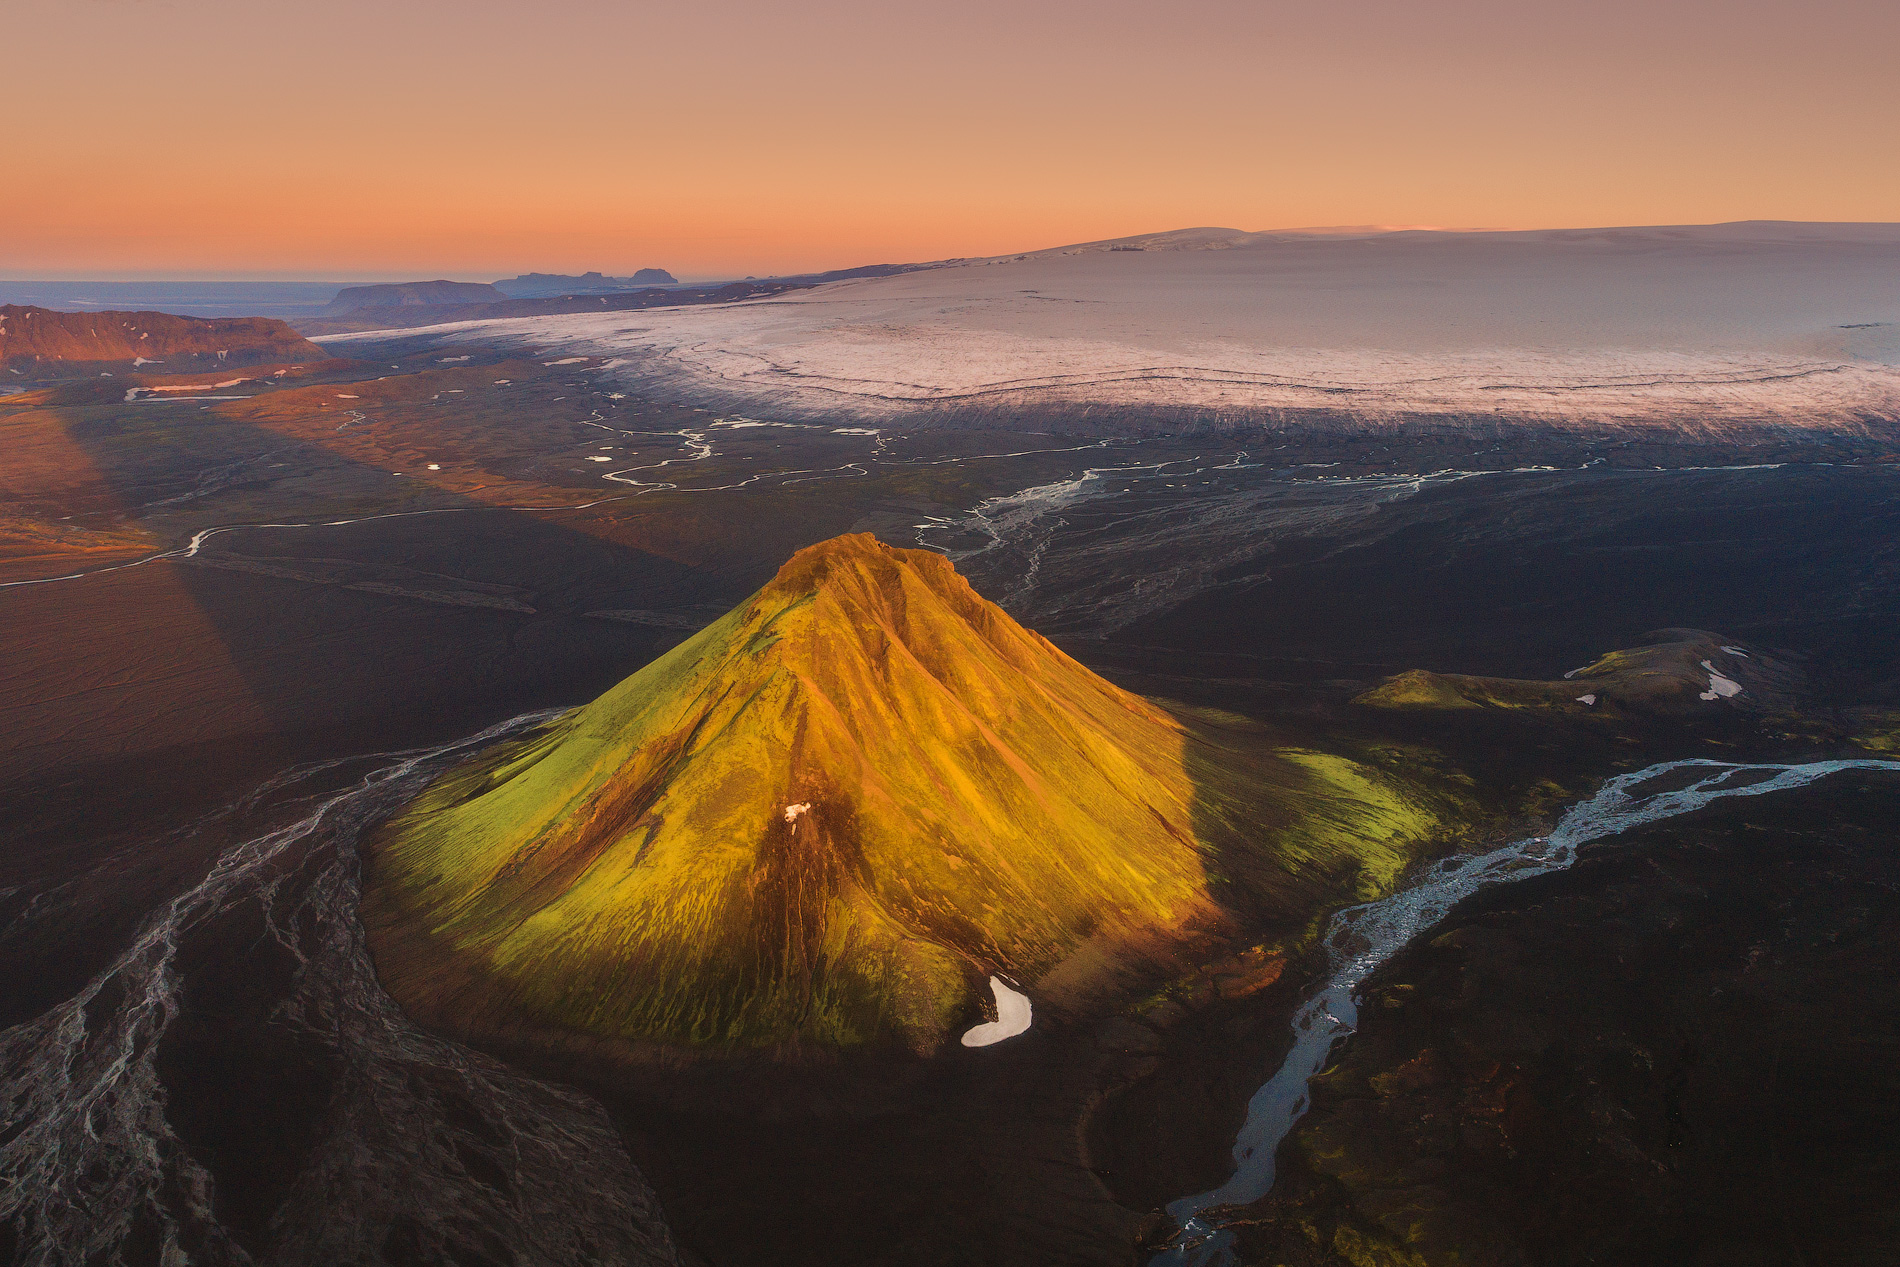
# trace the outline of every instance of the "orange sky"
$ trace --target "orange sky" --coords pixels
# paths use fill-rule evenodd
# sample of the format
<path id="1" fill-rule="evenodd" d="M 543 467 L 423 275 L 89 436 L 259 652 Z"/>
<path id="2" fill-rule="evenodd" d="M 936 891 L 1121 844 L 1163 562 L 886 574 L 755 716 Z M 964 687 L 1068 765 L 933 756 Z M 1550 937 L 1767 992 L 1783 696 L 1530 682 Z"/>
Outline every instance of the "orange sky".
<path id="1" fill-rule="evenodd" d="M 0 277 L 130 274 L 503 277 L 517 272 L 666 267 L 683 276 L 732 275 L 993 253 L 1200 224 L 1241 228 L 1380 223 L 1515 227 L 1702 222 L 1747 218 L 1900 220 L 1900 5 L 1888 0 L 1538 4 L 1517 0 L 1264 0 L 1166 4 L 707 0 L 661 4 L 605 0 L 340 0 L 327 6 L 200 0 L 10 0 L 0 60 L 7 104 L 0 145 Z"/>

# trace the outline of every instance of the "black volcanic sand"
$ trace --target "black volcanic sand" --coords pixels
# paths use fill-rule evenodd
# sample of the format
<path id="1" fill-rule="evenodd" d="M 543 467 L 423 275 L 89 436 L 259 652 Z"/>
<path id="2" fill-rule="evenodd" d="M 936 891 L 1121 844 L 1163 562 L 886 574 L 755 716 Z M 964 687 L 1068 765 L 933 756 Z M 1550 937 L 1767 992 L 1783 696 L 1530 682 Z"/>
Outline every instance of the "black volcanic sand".
<path id="1" fill-rule="evenodd" d="M 1063 508 L 1036 540 L 1037 586 L 1018 596 L 1015 613 L 1050 636 L 1104 637 L 1107 657 L 1169 667 L 1185 676 L 1310 681 L 1377 677 L 1412 669 L 1550 679 L 1652 629 L 1686 625 L 1805 654 L 1833 702 L 1858 703 L 1899 700 L 1900 644 L 1892 635 L 1900 603 L 1900 469 L 1803 467 L 1768 470 L 1615 470 L 1498 473 L 1410 486 L 1308 482 L 1295 494 L 1275 475 L 1212 473 L 1208 486 L 1170 489 L 1164 479 L 1103 480 L 1104 494 Z M 1022 565 L 1006 550 L 967 564 L 979 583 L 1006 590 Z M 1117 556 L 1152 589 L 1179 584 L 1178 600 L 1152 611 L 1113 569 Z"/>
<path id="2" fill-rule="evenodd" d="M 1313 1106 L 1280 1152 L 1276 1191 L 1242 1216 L 1239 1261 L 1293 1267 L 1345 1267 L 1371 1262 L 1438 1264 L 1889 1264 L 1900 1260 L 1900 995 L 1900 778 L 1850 773 L 1790 794 L 1724 801 L 1692 816 L 1590 847 L 1572 870 L 1492 890 L 1467 902 L 1426 941 L 1403 952 L 1368 982 L 1358 1031 L 1314 1085 Z"/>
<path id="3" fill-rule="evenodd" d="M 309 436 L 299 440 L 185 406 L 123 406 L 104 396 L 73 404 L 69 434 L 97 470 L 96 488 L 24 506 L 32 517 L 130 517 L 171 546 L 208 527 L 440 508 L 452 514 L 215 537 L 202 559 L 0 592 L 0 822 L 0 1023 L 15 1023 L 74 993 L 163 901 L 196 878 L 242 824 L 280 821 L 298 806 L 267 807 L 193 833 L 178 829 L 291 765 L 440 742 L 530 709 L 584 702 L 762 583 L 795 548 L 851 529 L 978 552 L 959 563 L 982 591 L 1115 681 L 1144 693 L 1246 713 L 1305 743 L 1431 751 L 1472 774 L 1495 816 L 1536 822 L 1616 770 L 1684 755 L 1838 755 L 1836 704 L 1900 702 L 1900 472 L 1878 439 L 1796 440 L 1719 448 L 1538 435 L 1503 444 L 1445 432 L 1395 447 L 1387 438 L 1254 434 L 1099 441 L 1045 433 L 928 431 L 873 439 L 775 427 L 717 432 L 715 458 L 654 473 L 683 485 L 572 513 L 517 515 L 412 482 Z M 687 1248 L 710 1263 L 1126 1262 L 1153 1206 L 1217 1182 L 1246 1098 L 1276 1063 L 1304 974 L 1297 963 L 1271 990 L 1155 1024 L 1038 1028 L 993 1050 L 812 1069 L 646 1072 L 522 1055 L 532 1067 L 595 1089 L 612 1109 Z M 1421 714 L 1372 716 L 1347 701 L 1382 676 L 1408 668 L 1554 676 L 1653 628 L 1692 625 L 1803 655 L 1820 704 L 1802 726 L 1717 716 L 1692 731 Z M 442 427 L 498 474 L 576 496 L 619 495 L 581 455 L 616 443 L 616 465 L 686 456 L 683 436 L 607 434 L 582 422 L 593 411 L 628 431 L 702 428 L 710 416 L 667 400 L 610 400 L 610 384 L 560 366 L 457 408 Z M 230 1217 L 255 1232 L 299 1163 L 296 1140 L 312 1112 L 264 1035 L 247 1048 L 212 1028 L 175 1035 L 163 1075 L 177 1081 L 181 1131 L 232 1180 Z M 1044 514 L 968 516 L 979 502 L 1108 468 L 1104 474 Z M 1489 475 L 1395 490 L 1365 476 L 1599 462 L 1586 471 Z M 1820 826 L 1844 794 L 1828 786 L 1748 811 Z M 325 368 L 331 382 L 427 371 L 435 352 L 390 357 Z M 393 448 L 427 418 L 393 409 L 369 422 Z M 1643 467 L 1782 462 L 1782 471 L 1654 472 Z"/>
<path id="4" fill-rule="evenodd" d="M 506 1053 L 531 1071 L 571 1081 L 599 1096 L 624 1126 L 637 1164 L 659 1194 L 675 1236 L 694 1259 L 708 1264 L 967 1263 L 1116 1263 L 1126 1261 L 1144 1225 L 1141 1215 L 1116 1203 L 1079 1149 L 1078 1118 L 1103 1091 L 1145 1074 L 1157 1043 L 1152 1030 L 1128 1020 L 1112 1020 L 1079 1030 L 1040 1025 L 1022 1039 L 986 1052 L 953 1047 L 934 1060 L 853 1058 L 823 1066 L 717 1065 L 672 1072 L 604 1066 L 532 1052 Z"/>
<path id="5" fill-rule="evenodd" d="M 1044 1016 L 1025 1038 L 985 1051 L 952 1050 L 935 1060 L 852 1058 L 831 1066 L 749 1068 L 715 1063 L 685 1071 L 631 1070 L 522 1050 L 503 1053 L 548 1076 L 576 1080 L 615 1110 L 683 1245 L 710 1263 L 1125 1263 L 1139 1241 L 1163 1230 L 1162 1205 L 1225 1180 L 1247 1100 L 1278 1063 L 1290 1042 L 1289 1018 L 1321 966 L 1308 954 L 1267 989 L 1242 1000 L 1222 1000 L 1189 984 L 1173 1002 L 1092 1025 L 1069 1026 Z M 1480 712 L 1437 722 L 1444 761 L 1485 765 L 1481 799 L 1521 810 L 1516 821 L 1489 823 L 1473 847 L 1542 829 L 1602 771 L 1640 767 L 1668 755 L 1732 759 L 1743 745 L 1760 755 L 1813 756 L 1813 747 L 1774 739 L 1745 724 L 1610 730 Z M 1332 743 L 1372 754 L 1429 721 L 1345 711 L 1326 728 Z M 1318 741 L 1320 730 L 1302 735 L 1296 718 L 1275 722 L 1291 741 Z M 1210 962 L 1235 947 L 1209 944 L 1203 956 Z"/>

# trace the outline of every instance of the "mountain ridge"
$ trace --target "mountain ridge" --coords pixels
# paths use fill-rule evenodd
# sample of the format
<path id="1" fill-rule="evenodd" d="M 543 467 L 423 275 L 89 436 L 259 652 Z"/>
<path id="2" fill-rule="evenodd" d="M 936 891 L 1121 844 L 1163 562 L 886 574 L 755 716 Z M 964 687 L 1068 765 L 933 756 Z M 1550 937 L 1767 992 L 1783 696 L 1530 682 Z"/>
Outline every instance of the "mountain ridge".
<path id="1" fill-rule="evenodd" d="M 509 298 L 541 298 L 616 291 L 659 285 L 677 285 L 679 280 L 665 268 L 639 268 L 625 278 L 606 275 L 597 270 L 581 274 L 526 273 L 496 281 L 494 287 Z"/>

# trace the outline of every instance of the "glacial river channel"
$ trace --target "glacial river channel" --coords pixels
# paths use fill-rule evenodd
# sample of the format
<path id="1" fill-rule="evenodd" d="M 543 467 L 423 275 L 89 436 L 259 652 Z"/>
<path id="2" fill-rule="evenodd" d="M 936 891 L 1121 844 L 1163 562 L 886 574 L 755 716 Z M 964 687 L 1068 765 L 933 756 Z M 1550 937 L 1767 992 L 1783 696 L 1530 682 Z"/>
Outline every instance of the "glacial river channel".
<path id="1" fill-rule="evenodd" d="M 1734 764 L 1698 759 L 1662 763 L 1609 780 L 1594 796 L 1570 809 L 1549 836 L 1519 841 L 1483 855 L 1447 858 L 1415 883 L 1382 900 L 1342 910 L 1331 920 L 1324 943 L 1331 957 L 1331 974 L 1293 1016 L 1294 1045 L 1278 1070 L 1253 1096 L 1233 1151 L 1235 1172 L 1220 1188 L 1175 1200 L 1167 1208 L 1179 1231 L 1169 1247 L 1150 1259 L 1150 1267 L 1229 1267 L 1234 1235 L 1223 1227 L 1223 1213 L 1260 1200 L 1274 1185 L 1276 1150 L 1308 1107 L 1308 1081 L 1323 1069 L 1335 1044 L 1356 1027 L 1358 991 L 1368 976 L 1421 933 L 1438 923 L 1459 901 L 1486 888 L 1570 867 L 1584 844 L 1699 809 L 1724 797 L 1761 795 L 1801 787 L 1834 773 L 1851 770 L 1900 770 L 1900 762 L 1874 759 L 1829 760 L 1803 764 Z M 1706 770 L 1686 786 L 1674 786 L 1682 776 Z M 1661 783 L 1669 790 L 1645 791 L 1645 785 Z"/>

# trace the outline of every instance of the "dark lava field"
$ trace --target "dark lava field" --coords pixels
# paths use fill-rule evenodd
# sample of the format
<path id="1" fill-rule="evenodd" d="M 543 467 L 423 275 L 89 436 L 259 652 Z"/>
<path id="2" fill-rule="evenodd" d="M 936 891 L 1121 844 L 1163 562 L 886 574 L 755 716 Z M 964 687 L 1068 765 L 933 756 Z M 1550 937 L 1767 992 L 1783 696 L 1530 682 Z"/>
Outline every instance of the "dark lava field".
<path id="1" fill-rule="evenodd" d="M 1900 777 L 1865 765 L 1764 797 L 1735 797 L 1581 847 L 1575 866 L 1476 893 L 1367 978 L 1356 1034 L 1337 1045 L 1283 1144 L 1274 1191 L 1223 1215 L 1221 1253 L 1179 1243 L 1167 1203 L 1223 1184 L 1250 1098 L 1288 1052 L 1294 1011 L 1329 971 L 1323 918 L 1239 988 L 1243 943 L 1207 942 L 1202 967 L 1135 1012 L 1037 1028 L 995 1049 L 782 1064 L 734 1059 L 631 1069 L 586 1050 L 474 1049 L 412 1023 L 380 989 L 357 915 L 359 839 L 453 761 L 601 693 L 746 598 L 797 549 L 849 531 L 946 553 L 980 593 L 1118 687 L 1426 781 L 1464 809 L 1440 852 L 1461 857 L 1548 832 L 1607 778 L 1678 760 L 1784 764 L 1900 759 L 1900 438 L 1766 433 L 1747 445 L 1513 431 L 1072 435 L 1040 430 L 881 430 L 727 417 L 623 391 L 587 357 L 546 363 L 476 348 L 454 359 L 398 341 L 209 392 L 128 399 L 129 379 L 67 381 L 0 398 L 0 825 L 0 1260 L 25 1263 L 886 1264 L 1221 1262 L 1280 1265 L 1900 1263 L 1899 1009 Z M 1688 711 L 1372 707 L 1361 696 L 1407 671 L 1548 682 L 1667 630 L 1705 631 L 1772 679 Z"/>

